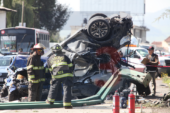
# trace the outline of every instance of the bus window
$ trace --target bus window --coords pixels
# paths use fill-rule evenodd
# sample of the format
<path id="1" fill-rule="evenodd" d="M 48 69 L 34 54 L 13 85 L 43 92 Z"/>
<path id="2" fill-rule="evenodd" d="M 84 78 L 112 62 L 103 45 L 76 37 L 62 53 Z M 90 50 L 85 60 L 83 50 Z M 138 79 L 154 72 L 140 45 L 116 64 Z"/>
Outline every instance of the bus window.
<path id="1" fill-rule="evenodd" d="M 47 34 L 47 39 L 49 42 L 49 36 Z"/>
<path id="2" fill-rule="evenodd" d="M 3 52 L 3 48 L 5 51 L 5 49 L 9 51 L 7 52 L 16 52 L 15 43 L 16 45 L 16 36 L 0 36 L 0 40 L 1 38 L 0 43 L 1 47 L 0 48 L 1 48 L 1 52 Z"/>

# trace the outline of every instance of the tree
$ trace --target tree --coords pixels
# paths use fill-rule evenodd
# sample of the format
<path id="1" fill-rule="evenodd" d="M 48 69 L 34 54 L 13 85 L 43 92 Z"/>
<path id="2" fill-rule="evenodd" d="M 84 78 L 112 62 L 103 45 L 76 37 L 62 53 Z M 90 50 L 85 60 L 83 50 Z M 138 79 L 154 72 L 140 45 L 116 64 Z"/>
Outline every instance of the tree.
<path id="1" fill-rule="evenodd" d="M 19 25 L 19 22 L 21 22 L 21 18 L 22 6 L 22 0 L 5 0 L 4 3 L 4 7 L 10 8 L 18 11 L 16 12 L 18 13 L 11 12 L 7 12 L 7 27 L 14 27 Z M 29 27 L 33 27 L 33 22 L 34 24 L 33 18 L 34 16 L 32 4 L 34 0 L 24 0 L 24 22 L 26 22 L 26 26 Z"/>
<path id="2" fill-rule="evenodd" d="M 170 19 L 170 9 L 167 9 L 166 12 L 165 12 L 160 16 L 158 18 L 157 17 L 155 21 L 159 21 L 162 17 L 164 20 L 165 16 L 167 19 L 169 17 Z"/>
<path id="3" fill-rule="evenodd" d="M 50 35 L 51 37 L 53 33 L 55 35 L 57 32 L 61 30 L 64 24 L 65 24 L 69 17 L 70 13 L 67 6 L 57 3 L 56 4 L 56 0 L 24 0 L 24 22 L 26 22 L 26 26 L 28 27 L 43 28 L 47 29 L 50 33 Z M 5 0 L 4 2 L 4 6 L 12 9 L 17 10 L 17 13 L 9 12 L 7 14 L 7 27 L 13 27 L 18 26 L 21 21 L 22 4 L 22 0 Z"/>
<path id="4" fill-rule="evenodd" d="M 61 39 L 60 35 L 59 32 L 55 33 L 55 36 L 53 33 L 50 39 L 50 42 L 54 42 L 59 43 L 62 41 L 62 37 Z"/>
<path id="5" fill-rule="evenodd" d="M 69 10 L 68 12 L 68 7 L 61 4 L 55 2 L 55 0 L 36 0 L 35 5 L 36 9 L 35 7 L 34 12 L 36 16 L 36 18 L 39 23 L 40 27 L 44 27 L 45 28 L 50 32 L 50 36 L 54 35 L 59 31 L 61 30 L 63 26 L 66 22 L 67 21 L 70 14 Z"/>

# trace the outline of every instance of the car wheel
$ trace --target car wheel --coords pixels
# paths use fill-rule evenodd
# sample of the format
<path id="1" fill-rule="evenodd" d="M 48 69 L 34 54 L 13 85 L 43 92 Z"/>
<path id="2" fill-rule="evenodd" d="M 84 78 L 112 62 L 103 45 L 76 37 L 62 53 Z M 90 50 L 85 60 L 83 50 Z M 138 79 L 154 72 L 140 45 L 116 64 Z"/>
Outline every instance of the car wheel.
<path id="1" fill-rule="evenodd" d="M 19 93 L 16 89 L 15 91 L 9 92 L 8 95 L 8 100 L 10 101 L 19 100 Z"/>
<path id="2" fill-rule="evenodd" d="M 98 41 L 103 41 L 108 39 L 107 37 L 110 33 L 110 26 L 108 20 L 107 20 L 100 16 L 97 16 L 93 17 L 93 18 L 89 20 L 87 27 L 87 31 L 91 38 L 92 38 Z"/>

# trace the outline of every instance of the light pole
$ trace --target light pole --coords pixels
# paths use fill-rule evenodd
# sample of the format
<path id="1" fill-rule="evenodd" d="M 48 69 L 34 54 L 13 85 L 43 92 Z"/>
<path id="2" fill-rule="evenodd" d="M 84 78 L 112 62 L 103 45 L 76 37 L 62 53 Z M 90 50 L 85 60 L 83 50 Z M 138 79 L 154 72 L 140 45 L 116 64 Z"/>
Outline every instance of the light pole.
<path id="1" fill-rule="evenodd" d="M 23 22 L 24 14 L 24 1 L 22 1 L 22 10 L 21 23 L 22 27 L 23 26 Z"/>

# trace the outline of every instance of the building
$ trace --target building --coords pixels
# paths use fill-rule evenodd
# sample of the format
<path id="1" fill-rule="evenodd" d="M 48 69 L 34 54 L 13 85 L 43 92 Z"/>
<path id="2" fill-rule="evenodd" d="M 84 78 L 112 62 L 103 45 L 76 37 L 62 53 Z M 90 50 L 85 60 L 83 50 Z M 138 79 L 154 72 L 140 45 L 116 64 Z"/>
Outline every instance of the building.
<path id="1" fill-rule="evenodd" d="M 135 37 L 136 38 L 138 39 L 139 43 L 148 43 L 148 41 L 146 39 L 146 34 L 148 30 L 149 32 L 149 29 L 147 27 L 143 26 L 135 26 L 134 24 L 132 31 L 132 33 Z"/>
<path id="2" fill-rule="evenodd" d="M 159 42 L 157 42 L 155 41 L 151 43 L 157 47 L 157 50 L 166 51 L 166 52 L 170 52 L 170 35 L 169 37 L 164 40 L 165 41 Z"/>
<path id="3" fill-rule="evenodd" d="M 3 0 L 1 0 L 0 13 L 0 20 L 1 24 L 0 25 L 0 29 L 2 29 L 6 28 L 6 12 L 18 12 L 16 10 L 8 9 L 10 8 L 3 7 Z"/>
<path id="4" fill-rule="evenodd" d="M 109 16 L 116 13 L 117 14 L 119 12 L 124 12 L 128 13 L 133 17 L 133 21 L 137 22 L 135 24 L 139 26 L 144 26 L 144 22 L 145 6 L 145 0 L 80 0 L 80 12 L 82 12 L 82 17 L 85 18 L 89 18 L 92 14 L 97 13 L 103 13 Z"/>
<path id="5" fill-rule="evenodd" d="M 165 42 L 167 42 L 170 47 L 170 35 L 166 40 L 165 38 Z"/>
<path id="6" fill-rule="evenodd" d="M 161 42 L 155 42 L 157 41 L 151 42 L 153 43 L 151 44 L 156 46 L 156 50 L 160 50 L 165 52 L 169 52 L 169 45 L 168 44 L 165 40 Z"/>

